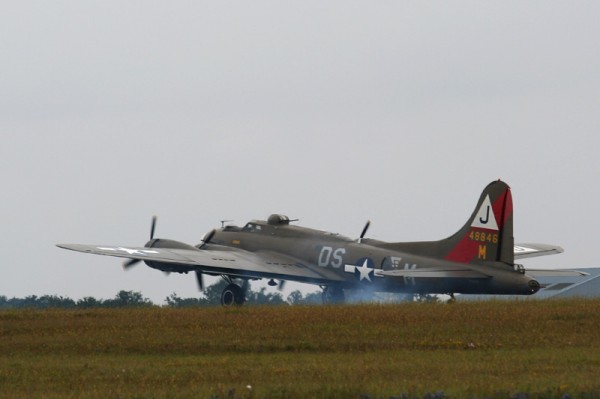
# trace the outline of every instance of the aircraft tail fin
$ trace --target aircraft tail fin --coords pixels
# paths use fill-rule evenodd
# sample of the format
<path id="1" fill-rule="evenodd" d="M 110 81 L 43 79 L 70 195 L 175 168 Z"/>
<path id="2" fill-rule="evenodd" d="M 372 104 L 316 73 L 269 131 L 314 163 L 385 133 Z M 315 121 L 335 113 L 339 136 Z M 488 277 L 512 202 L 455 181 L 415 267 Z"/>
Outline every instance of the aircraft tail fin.
<path id="1" fill-rule="evenodd" d="M 499 180 L 491 183 L 484 189 L 473 212 L 466 223 L 458 232 L 443 240 L 426 242 L 398 243 L 392 243 L 383 246 L 403 251 L 442 258 L 451 261 L 462 263 L 469 263 L 502 262 L 510 265 L 514 264 L 513 209 L 510 187 L 505 183 Z"/>
<path id="2" fill-rule="evenodd" d="M 468 221 L 457 233 L 441 242 L 447 252 L 444 259 L 465 263 L 480 263 L 488 261 L 502 262 L 508 264 L 514 264 L 513 210 L 512 198 L 510 186 L 499 180 L 489 184 L 482 193 L 476 207 Z"/>

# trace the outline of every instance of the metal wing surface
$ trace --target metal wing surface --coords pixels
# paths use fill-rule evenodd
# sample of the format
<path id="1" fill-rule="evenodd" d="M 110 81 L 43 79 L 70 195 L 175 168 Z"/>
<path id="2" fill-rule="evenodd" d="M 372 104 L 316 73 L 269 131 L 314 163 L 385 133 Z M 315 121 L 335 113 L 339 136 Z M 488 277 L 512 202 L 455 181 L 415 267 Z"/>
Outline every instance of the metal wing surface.
<path id="1" fill-rule="evenodd" d="M 106 246 L 98 245 L 66 244 L 57 244 L 58 247 L 80 252 L 148 261 L 184 265 L 199 271 L 214 274 L 225 274 L 235 277 L 283 279 L 294 281 L 321 284 L 343 281 L 341 277 L 331 270 L 308 263 L 283 254 L 267 251 L 250 252 L 235 248 L 203 250 L 162 248 Z"/>
<path id="2" fill-rule="evenodd" d="M 516 259 L 549 255 L 556 254 L 564 252 L 563 248 L 559 246 L 546 244 L 524 243 L 526 244 L 516 244 L 514 247 L 514 258 Z"/>

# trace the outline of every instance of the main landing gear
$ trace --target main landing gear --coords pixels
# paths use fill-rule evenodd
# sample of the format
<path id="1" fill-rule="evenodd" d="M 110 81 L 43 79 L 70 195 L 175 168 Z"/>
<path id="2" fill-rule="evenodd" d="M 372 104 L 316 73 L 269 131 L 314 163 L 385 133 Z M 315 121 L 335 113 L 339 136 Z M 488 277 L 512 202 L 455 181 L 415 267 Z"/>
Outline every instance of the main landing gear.
<path id="1" fill-rule="evenodd" d="M 248 280 L 244 280 L 241 286 L 235 283 L 230 279 L 226 279 L 229 283 L 223 290 L 221 296 L 221 304 L 226 307 L 235 306 L 241 306 L 246 300 L 246 294 L 248 286 Z"/>
<path id="2" fill-rule="evenodd" d="M 323 287 L 322 300 L 323 304 L 340 304 L 344 303 L 345 299 L 344 292 L 342 288 L 338 286 L 331 285 Z"/>
<path id="3" fill-rule="evenodd" d="M 221 297 L 221 304 L 227 307 L 235 305 L 241 305 L 244 303 L 245 299 L 242 289 L 239 285 L 231 283 L 232 284 L 227 285 L 222 292 Z"/>

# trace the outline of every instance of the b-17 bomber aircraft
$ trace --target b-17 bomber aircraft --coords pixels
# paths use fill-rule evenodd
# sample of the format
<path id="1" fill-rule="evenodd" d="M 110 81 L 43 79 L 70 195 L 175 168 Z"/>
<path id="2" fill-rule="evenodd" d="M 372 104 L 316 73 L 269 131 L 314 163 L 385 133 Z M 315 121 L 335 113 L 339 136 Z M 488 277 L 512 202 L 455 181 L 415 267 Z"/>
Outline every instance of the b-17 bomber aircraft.
<path id="1" fill-rule="evenodd" d="M 93 254 L 129 258 L 123 265 L 126 269 L 141 261 L 150 267 L 164 272 L 195 273 L 201 290 L 203 289 L 203 275 L 223 276 L 229 283 L 222 292 L 221 303 L 226 306 L 244 304 L 248 281 L 266 278 L 271 286 L 288 281 L 316 284 L 323 287 L 323 303 L 339 303 L 344 301 L 346 291 L 351 290 L 415 294 L 456 294 L 531 295 L 541 289 L 535 275 L 572 275 L 573 271 L 525 270 L 523 266 L 515 263 L 515 259 L 564 252 L 559 246 L 539 244 L 514 245 L 513 230 L 513 207 L 511 191 L 507 184 L 499 180 L 491 183 L 484 189 L 471 216 L 463 227 L 450 237 L 438 241 L 420 242 L 386 242 L 365 238 L 370 222 L 366 224 L 359 239 L 352 239 L 336 234 L 290 224 L 292 220 L 283 215 L 273 214 L 266 220 L 252 220 L 243 227 L 223 226 L 206 234 L 201 243 L 195 246 L 168 239 L 154 238 L 155 218 L 152 223 L 150 240 L 142 247 L 99 245 L 57 244 L 61 248 Z"/>

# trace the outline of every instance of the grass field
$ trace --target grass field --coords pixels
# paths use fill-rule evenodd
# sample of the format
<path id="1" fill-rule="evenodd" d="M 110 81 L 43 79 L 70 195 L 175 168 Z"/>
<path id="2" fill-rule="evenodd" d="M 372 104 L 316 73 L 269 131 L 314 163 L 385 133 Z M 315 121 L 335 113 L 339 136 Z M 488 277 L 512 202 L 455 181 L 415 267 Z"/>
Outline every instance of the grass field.
<path id="1" fill-rule="evenodd" d="M 13 398 L 180 398 L 238 397 L 245 398 L 279 397 L 284 398 L 318 397 L 353 398 L 424 397 L 477 398 L 547 397 L 600 398 L 600 300 L 538 301 L 425 304 L 288 307 L 263 307 L 174 309 L 164 308 L 73 310 L 9 310 L 0 312 L 0 397 Z"/>

